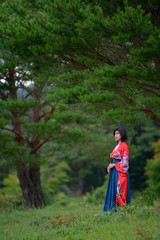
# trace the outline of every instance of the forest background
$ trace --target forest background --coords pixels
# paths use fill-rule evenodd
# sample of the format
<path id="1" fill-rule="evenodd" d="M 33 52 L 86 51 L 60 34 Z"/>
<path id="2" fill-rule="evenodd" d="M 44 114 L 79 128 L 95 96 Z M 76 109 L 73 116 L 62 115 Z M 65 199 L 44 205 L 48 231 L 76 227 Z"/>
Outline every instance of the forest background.
<path id="1" fill-rule="evenodd" d="M 134 198 L 136 193 L 146 191 L 152 196 L 159 196 L 160 192 L 160 63 L 160 8 L 157 0 L 144 1 L 133 0 L 123 1 L 119 0 L 107 1 L 56 0 L 52 1 L 44 0 L 28 1 L 20 0 L 6 1 L 1 0 L 0 16 L 0 125 L 0 209 L 7 209 L 16 206 L 34 207 L 38 208 L 51 204 L 59 198 L 85 196 L 89 199 L 97 193 L 95 201 L 98 200 L 103 203 L 108 179 L 106 168 L 110 161 L 110 154 L 116 144 L 113 134 L 113 130 L 120 125 L 126 127 L 128 134 L 128 145 L 130 149 L 130 179 L 131 197 Z"/>

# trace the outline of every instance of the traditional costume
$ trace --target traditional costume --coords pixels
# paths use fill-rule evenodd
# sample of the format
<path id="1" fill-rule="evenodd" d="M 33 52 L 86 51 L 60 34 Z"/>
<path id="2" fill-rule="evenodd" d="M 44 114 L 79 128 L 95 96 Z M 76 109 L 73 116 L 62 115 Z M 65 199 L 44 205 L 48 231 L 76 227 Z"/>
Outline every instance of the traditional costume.
<path id="1" fill-rule="evenodd" d="M 126 206 L 125 205 L 130 203 L 130 196 L 129 175 L 129 171 L 128 173 L 129 165 L 129 149 L 126 143 L 124 142 L 120 142 L 114 149 L 110 156 L 113 161 L 112 163 L 115 164 L 115 167 L 111 168 L 109 180 L 108 184 L 107 189 L 104 206 L 104 212 L 106 212 L 112 210 L 112 208 L 116 208 L 117 206 L 122 207 Z"/>

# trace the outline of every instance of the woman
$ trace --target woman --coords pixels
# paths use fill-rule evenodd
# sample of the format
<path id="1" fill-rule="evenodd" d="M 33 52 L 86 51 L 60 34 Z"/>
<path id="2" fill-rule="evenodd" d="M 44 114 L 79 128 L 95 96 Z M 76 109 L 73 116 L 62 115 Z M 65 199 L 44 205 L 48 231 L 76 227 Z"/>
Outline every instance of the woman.
<path id="1" fill-rule="evenodd" d="M 129 165 L 129 148 L 126 143 L 127 139 L 127 133 L 124 127 L 119 127 L 114 130 L 113 134 L 118 144 L 110 155 L 111 159 L 113 159 L 113 162 L 108 165 L 107 170 L 108 174 L 110 175 L 108 184 L 107 189 L 104 206 L 104 210 L 105 214 L 108 210 L 109 211 L 118 206 L 120 207 L 124 207 L 125 205 L 130 203 L 130 197 L 129 176 L 129 171 L 128 173 Z"/>

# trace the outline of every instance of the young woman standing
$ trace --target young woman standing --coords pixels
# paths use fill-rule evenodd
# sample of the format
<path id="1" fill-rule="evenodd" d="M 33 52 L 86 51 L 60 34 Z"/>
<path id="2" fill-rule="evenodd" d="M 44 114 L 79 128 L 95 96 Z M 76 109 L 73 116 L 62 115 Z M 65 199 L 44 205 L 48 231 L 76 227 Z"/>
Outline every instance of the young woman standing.
<path id="1" fill-rule="evenodd" d="M 127 133 L 125 128 L 123 127 L 119 127 L 114 130 L 113 134 L 117 142 L 117 146 L 114 149 L 110 155 L 110 158 L 114 161 L 108 165 L 107 170 L 108 174 L 110 175 L 105 199 L 104 208 L 103 210 L 105 214 L 108 211 L 112 210 L 112 208 L 116 208 L 117 206 L 122 207 L 126 206 L 125 205 L 130 203 L 130 196 L 129 175 L 129 171 L 128 173 L 129 165 L 129 148 L 126 143 L 127 139 Z"/>

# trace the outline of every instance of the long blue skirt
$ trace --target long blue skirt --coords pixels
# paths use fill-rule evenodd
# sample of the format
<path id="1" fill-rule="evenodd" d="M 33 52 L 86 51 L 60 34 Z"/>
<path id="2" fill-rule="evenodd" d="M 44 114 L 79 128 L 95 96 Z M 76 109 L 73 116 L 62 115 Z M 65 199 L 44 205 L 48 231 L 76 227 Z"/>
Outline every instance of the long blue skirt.
<path id="1" fill-rule="evenodd" d="M 119 206 L 118 205 L 116 202 L 116 196 L 118 180 L 118 172 L 115 167 L 113 167 L 110 174 L 107 188 L 105 200 L 103 212 L 106 213 L 107 211 L 111 211 L 113 209 L 117 210 L 115 209 Z M 131 203 L 130 202 L 130 190 L 129 175 L 129 171 L 127 174 L 127 204 Z M 118 159 L 113 159 L 113 162 L 111 163 L 116 163 L 122 161 Z"/>

